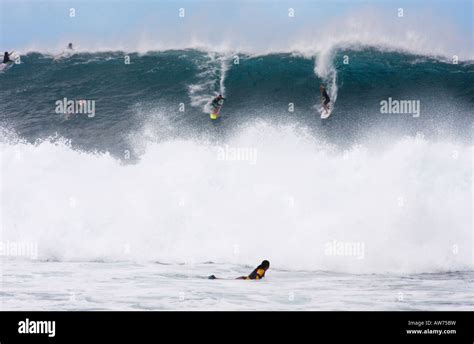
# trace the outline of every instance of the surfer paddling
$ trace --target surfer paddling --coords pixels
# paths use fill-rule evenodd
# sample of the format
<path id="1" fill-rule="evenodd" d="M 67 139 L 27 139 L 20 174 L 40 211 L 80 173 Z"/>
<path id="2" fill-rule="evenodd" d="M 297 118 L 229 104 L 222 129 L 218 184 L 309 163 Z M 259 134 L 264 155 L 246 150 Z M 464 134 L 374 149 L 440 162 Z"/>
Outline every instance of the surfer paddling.
<path id="1" fill-rule="evenodd" d="M 328 94 L 327 93 L 326 89 L 322 84 L 320 87 L 320 90 L 322 98 L 323 107 L 326 112 L 329 112 L 329 108 L 330 98 Z"/>
<path id="2" fill-rule="evenodd" d="M 266 271 L 269 269 L 270 265 L 269 260 L 265 260 L 247 276 L 242 276 L 235 279 L 240 280 L 259 280 L 263 278 L 264 278 Z M 211 275 L 210 277 L 209 275 L 209 279 L 218 279 L 215 275 Z"/>

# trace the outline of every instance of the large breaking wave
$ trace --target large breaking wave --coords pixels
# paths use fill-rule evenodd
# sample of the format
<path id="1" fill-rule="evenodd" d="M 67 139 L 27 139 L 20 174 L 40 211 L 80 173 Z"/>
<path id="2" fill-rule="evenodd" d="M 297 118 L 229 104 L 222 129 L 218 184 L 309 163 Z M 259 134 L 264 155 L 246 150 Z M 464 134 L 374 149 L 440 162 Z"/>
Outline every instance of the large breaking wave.
<path id="1" fill-rule="evenodd" d="M 358 272 L 427 272 L 472 269 L 472 116 L 474 100 L 474 66 L 468 61 L 453 64 L 443 58 L 377 48 L 340 48 L 308 55 L 300 52 L 261 54 L 218 53 L 192 49 L 142 53 L 82 52 L 60 60 L 41 52 L 23 55 L 23 63 L 0 75 L 10 87 L 0 89 L 2 125 L 2 241 L 32 241 L 38 243 L 40 259 L 67 260 L 139 260 L 181 263 L 213 261 L 251 264 L 265 257 L 280 268 Z M 97 116 L 68 118 L 54 113 L 54 101 L 64 98 L 97 100 Z M 421 116 L 380 114 L 380 101 L 389 98 L 420 100 Z M 319 120 L 319 84 L 329 85 L 335 106 L 329 121 Z M 227 95 L 222 121 L 213 125 L 208 119 L 207 104 L 217 92 Z M 363 253 L 356 255 L 327 255 L 328 245 L 335 243 L 364 243 Z M 132 56 L 130 66 L 123 63 L 124 55 Z M 350 57 L 350 64 L 342 63 L 345 55 Z M 289 111 L 289 103 L 293 103 L 295 111 Z"/>

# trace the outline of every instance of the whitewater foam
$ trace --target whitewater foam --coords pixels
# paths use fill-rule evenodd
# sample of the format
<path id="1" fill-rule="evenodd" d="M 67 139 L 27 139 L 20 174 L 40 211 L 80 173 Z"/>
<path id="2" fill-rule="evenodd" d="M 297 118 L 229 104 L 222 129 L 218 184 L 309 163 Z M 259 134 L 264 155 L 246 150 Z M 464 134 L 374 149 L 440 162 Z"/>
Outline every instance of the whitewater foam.
<path id="1" fill-rule="evenodd" d="M 254 164 L 220 158 L 218 146 L 192 140 L 169 140 L 157 143 L 148 143 L 140 160 L 134 164 L 125 164 L 105 154 L 79 152 L 61 141 L 1 143 L 2 161 L 2 241 L 37 242 L 39 259 L 92 261 L 97 260 L 157 261 L 174 263 L 223 262 L 251 265 L 265 256 L 278 268 L 359 272 L 427 272 L 472 269 L 472 147 L 446 142 L 432 142 L 408 138 L 402 139 L 381 151 L 374 152 L 366 146 L 356 146 L 344 152 L 289 127 L 276 127 L 262 123 L 251 128 L 244 129 L 225 143 L 232 148 L 247 147 L 259 153 Z M 335 241 L 364 243 L 364 259 L 357 259 L 350 255 L 325 255 L 327 244 Z"/>

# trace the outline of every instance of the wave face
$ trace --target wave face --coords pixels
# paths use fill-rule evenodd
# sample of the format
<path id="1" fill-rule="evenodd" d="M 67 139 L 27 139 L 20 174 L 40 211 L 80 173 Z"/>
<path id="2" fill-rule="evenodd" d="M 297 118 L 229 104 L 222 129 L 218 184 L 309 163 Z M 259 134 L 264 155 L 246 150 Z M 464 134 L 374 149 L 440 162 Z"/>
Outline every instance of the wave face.
<path id="1" fill-rule="evenodd" d="M 156 260 L 162 262 L 232 262 L 253 264 L 264 256 L 282 268 L 359 272 L 428 272 L 472 269 L 472 115 L 474 107 L 474 64 L 465 61 L 454 65 L 430 57 L 369 49 L 334 51 L 328 56 L 303 57 L 297 54 L 243 55 L 229 55 L 190 50 L 130 54 L 131 64 L 125 66 L 122 52 L 84 53 L 58 58 L 33 52 L 23 57 L 21 63 L 0 74 L 3 86 L 0 92 L 2 179 L 3 240 L 38 242 L 40 259 L 75 260 Z M 95 100 L 95 116 L 80 114 L 69 116 L 55 113 L 55 102 L 64 98 Z M 380 113 L 380 102 L 389 98 L 420 101 L 420 115 Z M 332 116 L 324 122 L 319 117 L 319 84 L 327 84 L 332 100 L 336 99 Z M 219 122 L 209 122 L 208 103 L 216 93 L 223 93 L 227 99 Z M 357 258 L 350 254 L 327 254 L 340 243 L 363 243 Z M 344 55 L 349 56 L 349 64 L 344 64 Z"/>
<path id="2" fill-rule="evenodd" d="M 108 53 L 80 54 L 58 59 L 38 54 L 30 54 L 23 57 L 23 64 L 15 66 L 0 76 L 7 87 L 2 88 L 0 110 L 2 120 L 24 138 L 32 141 L 58 134 L 82 149 L 102 150 L 118 152 L 130 148 L 130 138 L 147 125 L 159 131 L 159 136 L 216 135 L 216 129 L 209 124 L 207 113 L 209 100 L 221 91 L 228 99 L 223 109 L 223 117 L 218 130 L 219 135 L 231 134 L 235 129 L 259 119 L 300 124 L 315 130 L 323 128 L 327 139 L 343 136 L 345 141 L 352 142 L 369 133 L 414 135 L 418 132 L 431 136 L 470 137 L 470 124 L 474 98 L 474 65 L 464 62 L 454 65 L 426 57 L 366 49 L 361 51 L 334 51 L 329 63 L 327 56 L 318 56 L 314 59 L 301 57 L 293 54 L 274 54 L 254 57 L 241 55 L 237 65 L 233 55 L 221 55 L 192 50 L 160 52 L 143 55 L 131 54 L 131 65 L 124 65 L 124 53 Z M 95 100 L 95 119 L 83 115 L 69 120 L 55 113 L 55 102 L 65 97 L 75 100 L 80 99 Z M 420 100 L 420 117 L 380 113 L 380 102 L 389 98 L 401 100 Z M 330 127 L 318 120 L 317 109 L 320 105 L 319 84 L 328 86 L 336 103 Z M 348 56 L 350 64 L 344 65 L 344 56 Z M 289 111 L 289 103 L 294 104 L 294 112 Z M 179 111 L 183 103 L 185 112 Z"/>

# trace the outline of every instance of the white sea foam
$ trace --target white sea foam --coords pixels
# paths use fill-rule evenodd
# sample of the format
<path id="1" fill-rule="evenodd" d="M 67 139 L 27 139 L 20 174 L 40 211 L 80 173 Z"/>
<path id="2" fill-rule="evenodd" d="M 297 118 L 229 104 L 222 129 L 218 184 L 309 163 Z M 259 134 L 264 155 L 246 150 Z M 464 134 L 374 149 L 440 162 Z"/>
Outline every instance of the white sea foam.
<path id="1" fill-rule="evenodd" d="M 424 272 L 472 269 L 472 147 L 446 142 L 432 142 L 407 138 L 375 152 L 363 144 L 344 152 L 292 129 L 262 124 L 241 131 L 225 143 L 231 148 L 250 147 L 259 154 L 253 165 L 243 161 L 219 159 L 218 147 L 190 140 L 171 140 L 147 145 L 141 158 L 136 164 L 123 164 L 107 154 L 84 153 L 71 149 L 67 143 L 46 141 L 35 145 L 18 142 L 1 144 L 2 241 L 38 243 L 38 259 L 77 260 L 117 260 L 179 262 L 189 263 L 210 261 L 252 265 L 264 257 L 280 268 L 358 272 Z M 363 258 L 349 254 L 326 254 L 328 243 L 363 243 Z"/>

